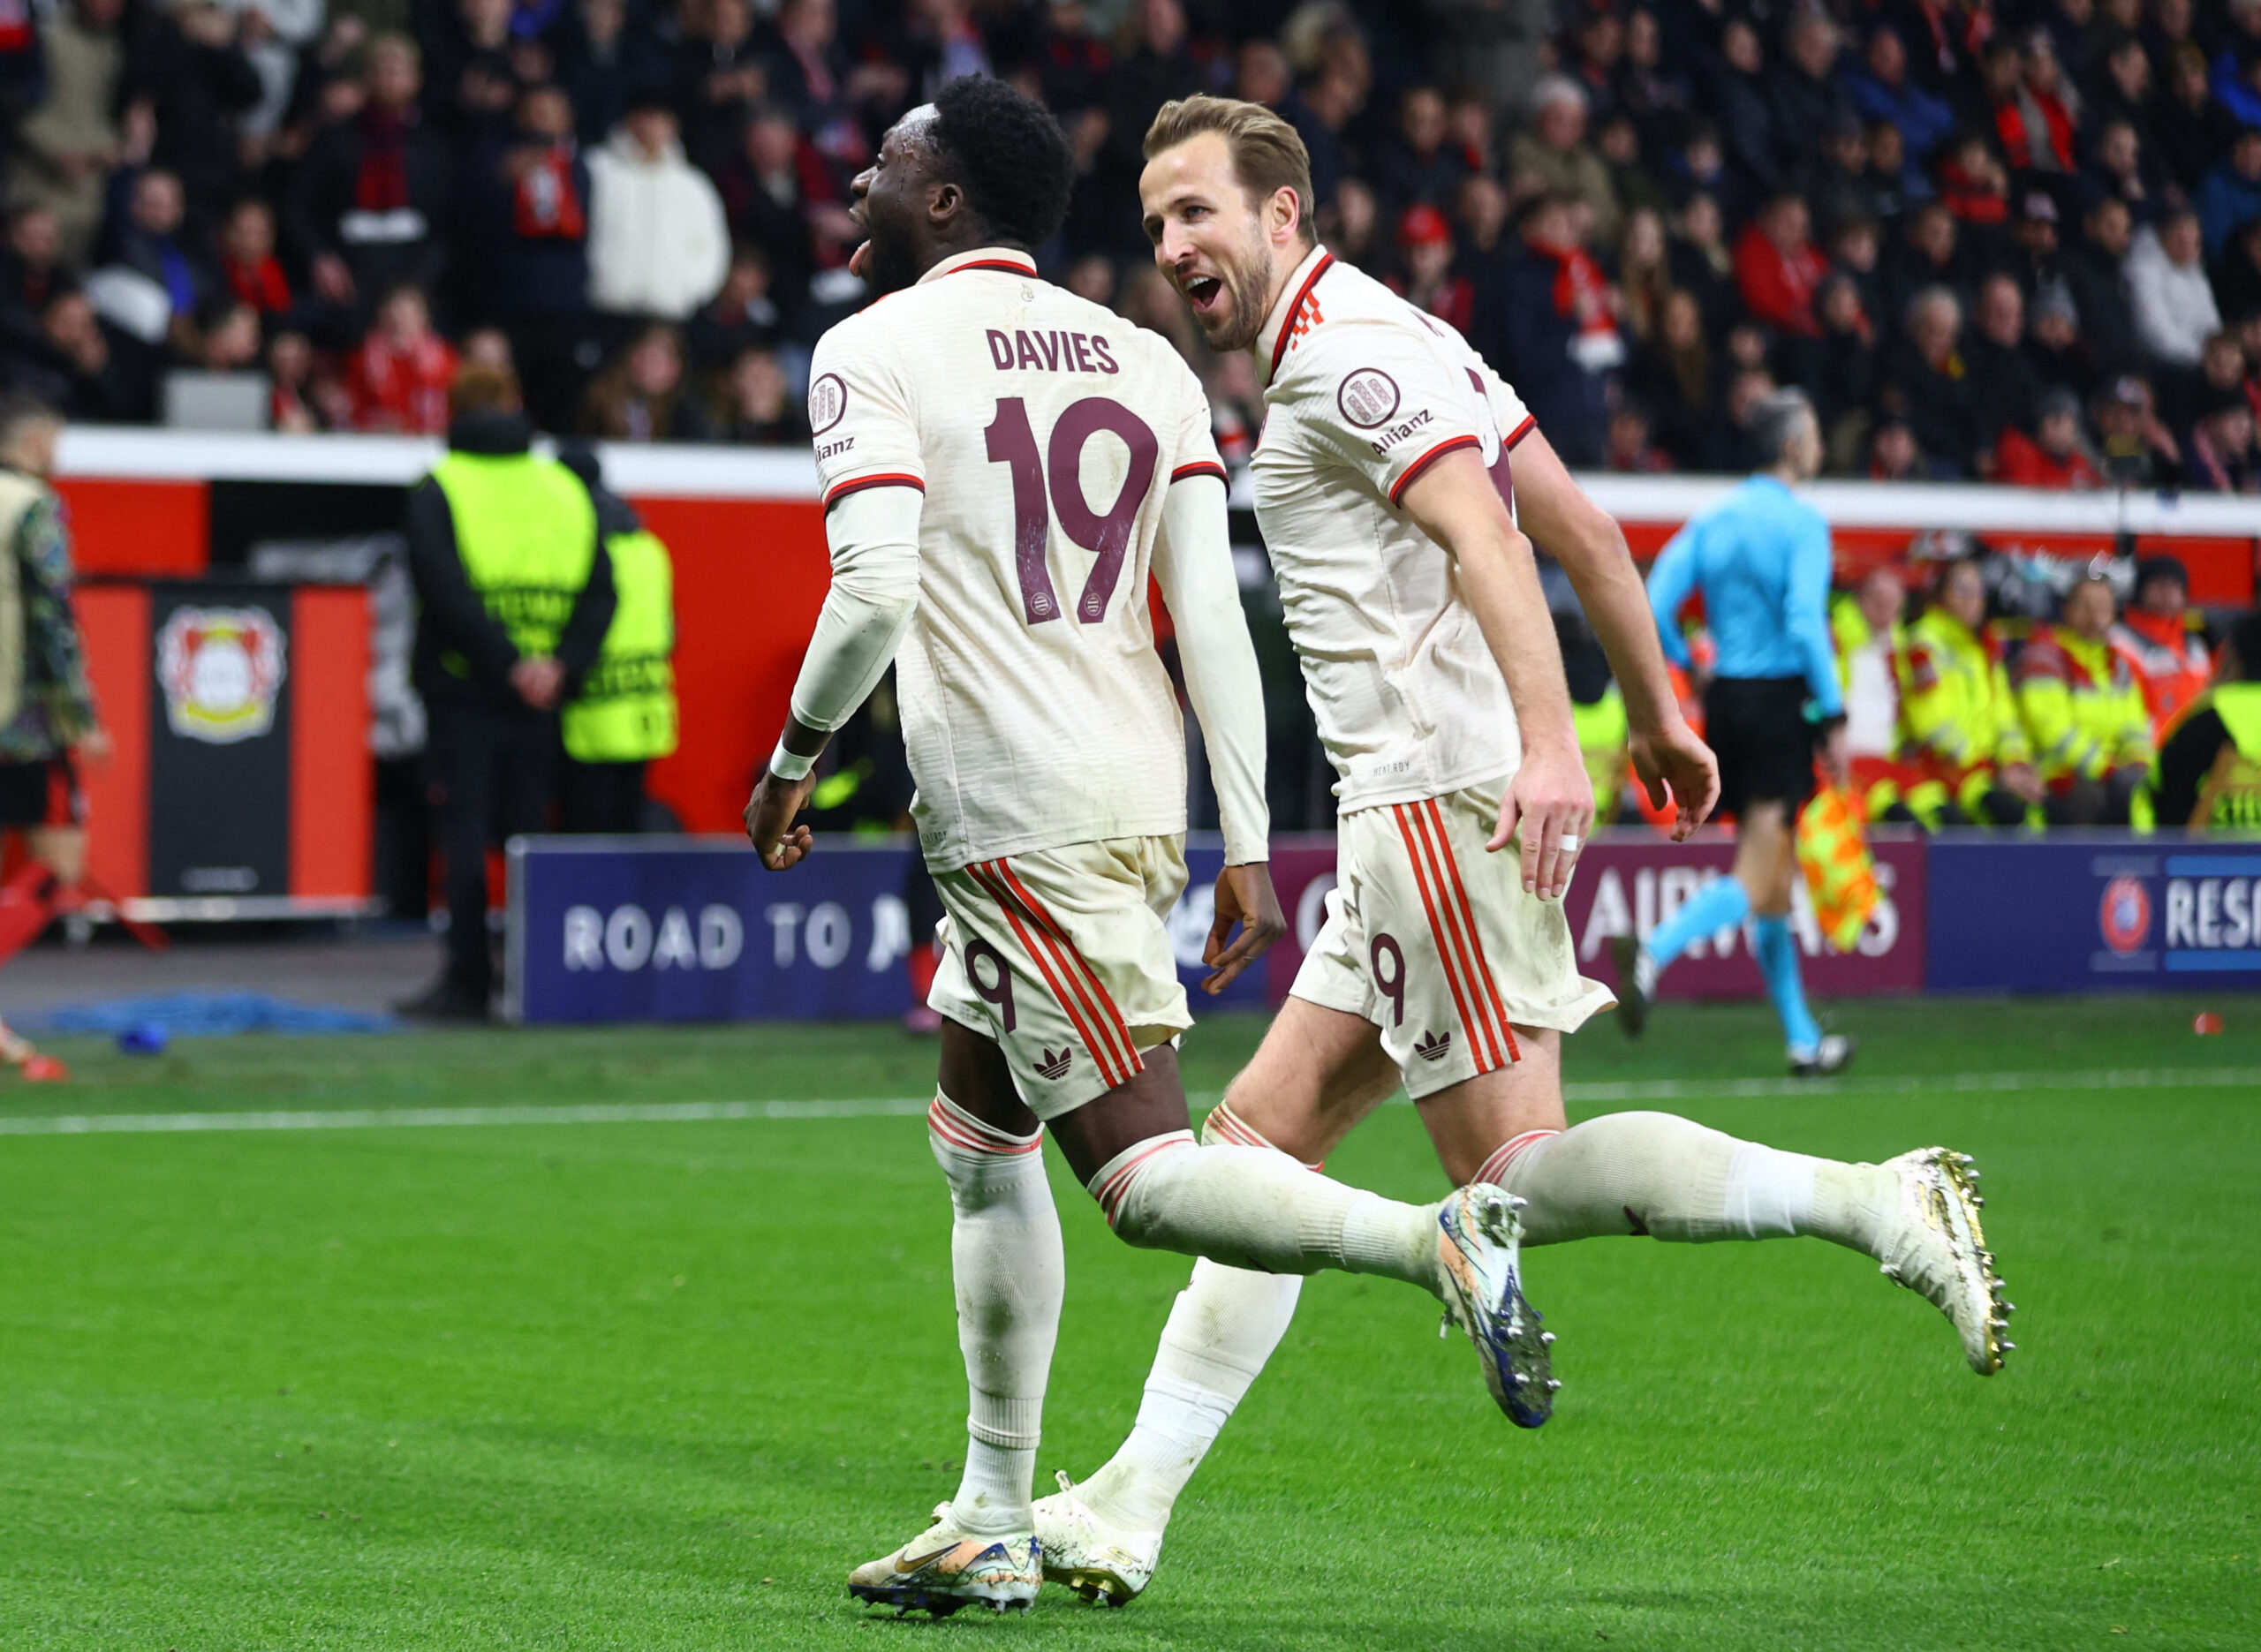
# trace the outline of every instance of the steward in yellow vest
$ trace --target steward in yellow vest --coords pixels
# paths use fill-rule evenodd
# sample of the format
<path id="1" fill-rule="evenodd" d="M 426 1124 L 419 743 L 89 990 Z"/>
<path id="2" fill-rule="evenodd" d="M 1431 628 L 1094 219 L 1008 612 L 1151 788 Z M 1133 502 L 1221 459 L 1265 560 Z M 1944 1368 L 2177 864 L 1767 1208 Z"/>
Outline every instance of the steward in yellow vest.
<path id="1" fill-rule="evenodd" d="M 1905 805 L 1907 790 L 1917 779 L 1898 762 L 1901 717 L 1897 662 L 1907 632 L 1901 616 L 1906 596 L 1905 583 L 1898 569 L 1885 565 L 1869 572 L 1856 592 L 1841 595 L 1831 604 L 1830 622 L 1846 716 L 1846 743 L 1852 789 L 1860 796 L 1867 820 L 1913 818 Z"/>
<path id="2" fill-rule="evenodd" d="M 2108 637 L 2117 607 L 2109 585 L 2099 578 L 2083 579 L 2066 596 L 2062 622 L 2038 630 L 2022 650 L 2013 678 L 2018 705 L 2047 791 L 2046 811 L 2050 824 L 2129 825 L 2134 820 L 2134 804 L 2154 756 L 2148 714 L 2141 689 L 2127 660 L 2111 647 Z"/>
<path id="3" fill-rule="evenodd" d="M 611 570 L 618 602 L 595 661 L 581 677 L 578 692 L 563 707 L 561 721 L 566 763 L 561 790 L 562 828 L 567 832 L 631 833 L 643 830 L 646 765 L 677 749 L 678 717 L 672 660 L 675 641 L 672 563 L 667 547 L 640 520 L 631 505 L 603 486 L 596 452 L 585 443 L 562 448 L 559 459 L 587 488 Z"/>
<path id="4" fill-rule="evenodd" d="M 410 495 L 406 522 L 409 568 L 420 609 L 412 672 L 427 712 L 427 776 L 435 834 L 444 858 L 450 919 L 447 974 L 431 991 L 402 1007 L 404 1013 L 451 1019 L 484 1019 L 494 976 L 488 940 L 486 850 L 514 835 L 548 831 L 559 750 L 558 709 L 595 660 L 616 607 L 610 559 L 599 554 L 596 513 L 585 487 L 560 464 L 533 456 L 514 376 L 475 363 L 461 370 L 452 388 L 449 454 Z"/>
<path id="5" fill-rule="evenodd" d="M 1944 569 L 1934 604 L 1910 626 L 1898 658 L 1904 759 L 1921 778 L 1909 788 L 1910 810 L 1927 825 L 1948 824 L 1958 818 L 1994 825 L 2017 825 L 2044 796 L 2000 649 L 1984 628 L 1986 595 L 1977 562 L 1962 559 Z"/>
<path id="6" fill-rule="evenodd" d="M 2167 735 L 2151 772 L 2150 788 L 2159 826 L 2261 837 L 2261 617 L 2249 616 L 2237 625 L 2221 655 L 2215 683 L 2189 705 Z"/>

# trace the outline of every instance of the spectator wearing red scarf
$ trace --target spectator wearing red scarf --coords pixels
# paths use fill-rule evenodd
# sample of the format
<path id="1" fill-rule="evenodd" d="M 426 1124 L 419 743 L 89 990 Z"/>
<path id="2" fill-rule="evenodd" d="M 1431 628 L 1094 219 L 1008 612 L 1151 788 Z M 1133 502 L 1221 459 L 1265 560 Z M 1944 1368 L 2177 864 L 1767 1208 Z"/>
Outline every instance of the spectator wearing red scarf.
<path id="1" fill-rule="evenodd" d="M 420 290 L 405 284 L 388 290 L 379 306 L 375 324 L 349 365 L 347 388 L 357 430 L 414 434 L 443 434 L 449 423 L 449 390 L 458 360 L 454 349 L 431 329 L 427 302 Z"/>
<path id="2" fill-rule="evenodd" d="M 2017 170 L 2068 174 L 2075 169 L 2074 142 L 2078 123 L 2074 95 L 2064 83 L 2050 35 L 2045 28 L 2035 27 L 2019 48 L 2001 47 L 1990 57 L 1989 75 L 2004 87 L 1994 106 L 1995 128 L 2012 166 Z M 2007 62 L 1996 66 L 2001 57 L 2015 63 L 2014 79 Z"/>
<path id="3" fill-rule="evenodd" d="M 1505 333 L 1513 381 L 1559 454 L 1570 464 L 1598 464 L 1605 450 L 1611 375 L 1623 364 L 1626 348 L 1617 328 L 1614 295 L 1602 271 L 1584 247 L 1589 211 L 1578 197 L 1551 191 L 1529 209 L 1520 230 L 1526 255 L 1513 265 L 1504 297 Z"/>
<path id="4" fill-rule="evenodd" d="M 1775 197 L 1738 238 L 1733 255 L 1735 280 L 1745 306 L 1755 318 L 1782 332 L 1806 338 L 1818 338 L 1822 331 L 1813 308 L 1814 295 L 1830 266 L 1810 241 L 1810 211 L 1801 197 L 1787 192 Z"/>
<path id="5" fill-rule="evenodd" d="M 467 173 L 472 217 L 484 232 L 484 310 L 504 328 L 522 376 L 526 410 L 541 428 L 565 430 L 577 410 L 583 373 L 576 356 L 589 334 L 588 275 L 589 170 L 576 147 L 576 114 L 566 94 L 556 87 L 537 87 L 519 94 L 509 141 L 485 148 Z"/>
<path id="6" fill-rule="evenodd" d="M 417 106 L 422 72 L 418 48 L 405 36 L 380 33 L 367 47 L 359 116 L 331 124 L 317 137 L 299 168 L 284 213 L 292 243 L 306 253 L 315 292 L 329 306 L 361 314 L 378 295 L 405 282 L 432 291 L 444 271 L 448 252 L 441 233 L 447 224 L 454 160 L 442 140 L 422 125 Z"/>
<path id="7" fill-rule="evenodd" d="M 221 232 L 222 278 L 228 293 L 238 302 L 257 313 L 263 324 L 289 312 L 293 299 L 283 267 L 275 255 L 276 227 L 273 212 L 262 200 L 245 200 L 233 206 Z"/>

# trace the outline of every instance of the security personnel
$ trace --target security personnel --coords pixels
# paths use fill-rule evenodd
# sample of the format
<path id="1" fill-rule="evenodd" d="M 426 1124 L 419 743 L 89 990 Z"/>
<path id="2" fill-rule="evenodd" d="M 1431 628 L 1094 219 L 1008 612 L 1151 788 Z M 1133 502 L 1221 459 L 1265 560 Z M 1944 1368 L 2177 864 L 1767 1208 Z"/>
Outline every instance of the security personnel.
<path id="1" fill-rule="evenodd" d="M 672 660 L 676 636 L 672 563 L 667 548 L 625 501 L 603 485 L 597 453 L 585 442 L 562 447 L 558 459 L 583 482 L 589 492 L 615 585 L 617 605 L 595 661 L 581 679 L 578 691 L 563 707 L 561 720 L 565 761 L 560 792 L 560 829 L 569 833 L 632 834 L 644 829 L 646 766 L 677 749 L 679 720 Z"/>
<path id="2" fill-rule="evenodd" d="M 2143 558 L 2137 564 L 2130 603 L 2109 635 L 2114 647 L 2128 658 L 2145 699 L 2155 738 L 2161 739 L 2207 684 L 2212 671 L 2201 617 L 2189 607 L 2189 576 L 2181 560 L 2167 554 Z"/>
<path id="3" fill-rule="evenodd" d="M 2038 630 L 2022 652 L 2013 675 L 2018 706 L 2047 792 L 2044 808 L 2051 825 L 2124 825 L 2134 823 L 2136 796 L 2153 758 L 2153 749 L 2146 706 L 2131 666 L 2108 642 L 2116 604 L 2109 585 L 2099 577 L 2081 579 L 2065 597 L 2061 622 Z"/>
<path id="4" fill-rule="evenodd" d="M 2150 785 L 2158 821 L 2165 826 L 2250 834 L 2261 831 L 2261 616 L 2249 615 L 2238 624 L 2223 651 L 2214 685 L 2194 702 L 2167 736 L 2152 767 Z"/>
<path id="5" fill-rule="evenodd" d="M 1867 818 L 1905 818 L 1902 799 L 1914 777 L 1897 762 L 1902 723 L 1896 662 L 1907 633 L 1902 617 L 1906 594 L 1905 582 L 1898 568 L 1887 565 L 1871 570 L 1856 592 L 1840 596 L 1832 604 L 1830 619 L 1847 718 L 1846 740 L 1852 788 L 1860 796 Z"/>
<path id="6" fill-rule="evenodd" d="M 420 606 L 412 672 L 430 720 L 426 768 L 435 834 L 446 862 L 449 960 L 443 978 L 402 1013 L 438 1019 L 485 1020 L 493 983 L 486 855 L 489 845 L 547 828 L 559 744 L 558 708 L 593 662 L 616 609 L 610 559 L 599 554 L 597 513 L 581 481 L 556 462 L 533 455 L 516 379 L 508 370 L 473 363 L 460 371 L 450 391 L 450 453 L 409 498 L 406 524 L 410 574 Z"/>
<path id="7" fill-rule="evenodd" d="M 1967 820 L 1995 825 L 2017 825 L 2045 798 L 2041 778 L 2034 765 L 1999 647 L 1984 626 L 1987 594 L 1977 562 L 1964 557 L 1944 567 L 1934 602 L 1910 627 L 1898 661 L 1905 758 L 1921 779 L 1908 788 L 1906 801 L 1915 818 L 1930 827 Z"/>

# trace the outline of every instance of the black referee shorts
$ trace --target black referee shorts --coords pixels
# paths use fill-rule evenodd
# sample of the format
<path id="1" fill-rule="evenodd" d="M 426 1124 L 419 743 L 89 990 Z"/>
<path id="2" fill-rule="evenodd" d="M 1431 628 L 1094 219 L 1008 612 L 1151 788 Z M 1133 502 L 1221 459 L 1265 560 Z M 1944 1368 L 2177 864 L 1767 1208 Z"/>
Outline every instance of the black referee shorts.
<path id="1" fill-rule="evenodd" d="M 1800 678 L 1713 679 L 1705 693 L 1705 737 L 1718 758 L 1721 786 L 1719 811 L 1741 815 L 1752 803 L 1781 802 L 1792 818 L 1814 789 L 1815 726 L 1807 721 L 1803 712 L 1809 697 L 1806 680 Z"/>

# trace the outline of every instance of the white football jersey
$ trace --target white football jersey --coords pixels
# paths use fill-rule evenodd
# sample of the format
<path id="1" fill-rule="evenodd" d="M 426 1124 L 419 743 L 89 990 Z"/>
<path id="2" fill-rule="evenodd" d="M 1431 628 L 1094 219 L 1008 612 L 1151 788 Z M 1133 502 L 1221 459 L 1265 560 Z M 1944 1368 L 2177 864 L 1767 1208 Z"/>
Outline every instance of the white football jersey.
<path id="1" fill-rule="evenodd" d="M 1200 384 L 1166 340 L 1040 278 L 1025 253 L 987 248 L 957 256 L 829 330 L 812 362 L 809 419 L 826 509 L 858 489 L 896 485 L 922 489 L 919 607 L 896 659 L 904 736 L 918 795 L 911 807 L 925 857 L 936 870 L 1081 841 L 1184 832 L 1185 743 L 1176 692 L 1155 650 L 1147 600 L 1149 565 L 1169 485 L 1192 476 L 1224 477 Z"/>
<path id="2" fill-rule="evenodd" d="M 1451 326 L 1425 313 L 1370 276 L 1317 249 L 1298 267 L 1256 342 L 1257 367 L 1266 381 L 1266 421 L 1253 462 L 1257 513 L 1321 739 L 1340 777 L 1335 789 L 1342 811 L 1435 796 L 1510 774 L 1520 763 L 1520 740 L 1509 693 L 1472 612 L 1459 597 L 1451 557 L 1395 507 L 1403 489 L 1433 461 L 1460 449 L 1475 449 L 1513 506 L 1507 454 L 1535 422 L 1517 396 Z"/>

